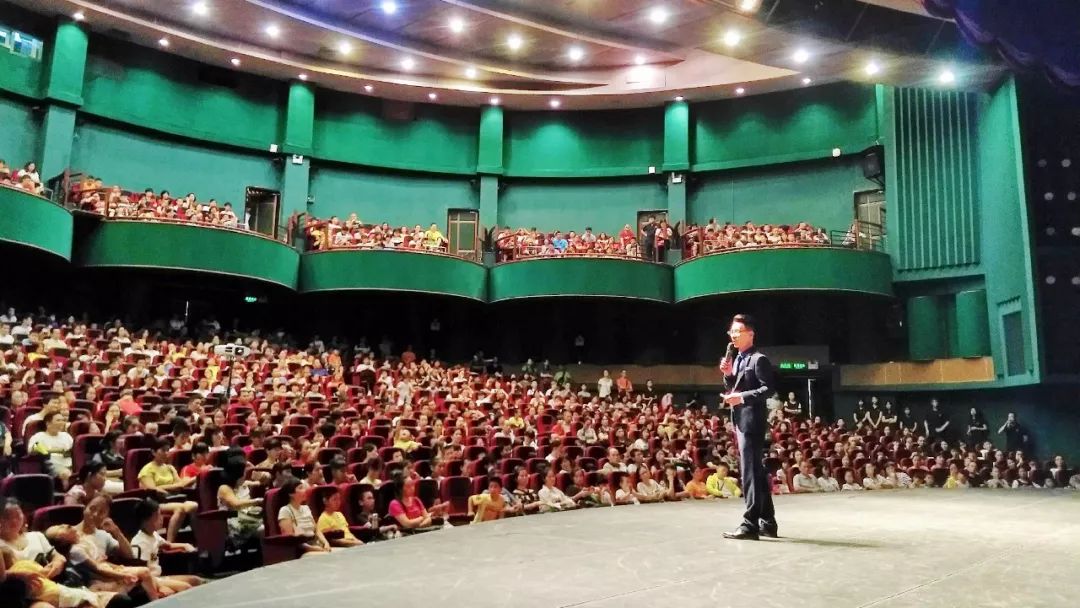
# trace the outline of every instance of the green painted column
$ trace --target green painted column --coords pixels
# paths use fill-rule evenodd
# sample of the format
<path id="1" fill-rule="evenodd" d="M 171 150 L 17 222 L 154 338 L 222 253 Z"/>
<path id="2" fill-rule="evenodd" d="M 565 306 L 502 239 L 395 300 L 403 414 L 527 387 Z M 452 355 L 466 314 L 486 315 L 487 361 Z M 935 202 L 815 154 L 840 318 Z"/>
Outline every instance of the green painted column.
<path id="1" fill-rule="evenodd" d="M 498 221 L 498 201 L 499 179 L 496 175 L 480 175 L 480 202 L 479 215 L 480 223 L 484 230 L 488 230 L 496 225 Z"/>
<path id="2" fill-rule="evenodd" d="M 980 357 L 990 355 L 989 318 L 987 304 L 987 294 L 985 290 L 979 289 L 957 293 L 955 297 L 956 335 L 956 341 L 952 355 L 959 357 Z"/>
<path id="3" fill-rule="evenodd" d="M 294 164 L 291 154 L 284 157 L 284 168 L 283 172 L 280 213 L 280 223 L 284 225 L 293 212 L 305 213 L 307 209 L 307 202 L 309 194 L 310 160 L 306 156 L 300 164 Z"/>
<path id="4" fill-rule="evenodd" d="M 907 317 L 908 349 L 910 359 L 916 361 L 932 360 L 944 357 L 947 352 L 945 336 L 943 312 L 939 298 L 935 296 L 918 296 L 907 300 Z"/>
<path id="5" fill-rule="evenodd" d="M 662 167 L 662 171 L 685 171 L 690 169 L 689 130 L 689 105 L 684 101 L 674 101 L 665 106 L 664 121 L 664 159 Z"/>
<path id="6" fill-rule="evenodd" d="M 40 137 L 40 148 L 38 154 L 40 161 L 39 171 L 44 182 L 61 174 L 69 167 L 74 134 L 76 113 L 74 109 L 63 105 L 55 104 L 48 104 L 45 110 Z"/>
<path id="7" fill-rule="evenodd" d="M 297 154 L 308 155 L 312 154 L 315 105 L 315 94 L 312 87 L 302 82 L 296 81 L 290 83 L 289 87 L 284 129 L 283 144 L 283 151 L 288 154 Z"/>
<path id="8" fill-rule="evenodd" d="M 59 23 L 53 42 L 48 54 L 46 77 L 43 94 L 45 98 L 70 104 L 81 105 L 87 54 L 88 39 L 85 31 L 76 23 L 66 20 Z"/>
<path id="9" fill-rule="evenodd" d="M 477 168 L 477 172 L 483 174 L 502 174 L 504 170 L 503 163 L 504 139 L 504 113 L 502 107 L 489 105 L 482 108 L 479 126 L 479 138 Z"/>

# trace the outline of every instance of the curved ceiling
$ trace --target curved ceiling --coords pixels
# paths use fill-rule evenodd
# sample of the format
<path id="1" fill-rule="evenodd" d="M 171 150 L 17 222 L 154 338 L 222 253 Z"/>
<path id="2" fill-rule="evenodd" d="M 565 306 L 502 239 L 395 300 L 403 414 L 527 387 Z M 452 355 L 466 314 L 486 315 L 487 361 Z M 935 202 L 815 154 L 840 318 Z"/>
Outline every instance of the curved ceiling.
<path id="1" fill-rule="evenodd" d="M 563 108 L 580 109 L 658 105 L 677 96 L 698 100 L 754 94 L 846 80 L 906 85 L 932 84 L 946 67 L 956 75 L 956 86 L 983 88 L 999 80 L 1004 67 L 960 43 L 954 24 L 904 10 L 900 0 L 487 0 L 13 0 L 34 11 L 62 15 L 81 13 L 90 29 L 209 63 L 281 79 L 304 78 L 320 86 L 399 100 L 467 105 L 497 103 L 520 109 L 549 108 L 556 98 Z M 866 73 L 870 61 L 880 68 L 876 74 Z"/>

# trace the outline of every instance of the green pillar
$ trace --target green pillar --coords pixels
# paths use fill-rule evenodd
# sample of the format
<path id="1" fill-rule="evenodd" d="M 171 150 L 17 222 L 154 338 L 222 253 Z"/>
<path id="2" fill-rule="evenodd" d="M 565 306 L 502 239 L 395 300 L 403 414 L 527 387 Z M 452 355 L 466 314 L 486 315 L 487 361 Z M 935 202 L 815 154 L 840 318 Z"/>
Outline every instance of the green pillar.
<path id="1" fill-rule="evenodd" d="M 503 174 L 504 116 L 503 109 L 498 106 L 485 106 L 481 112 L 479 128 L 479 138 L 477 168 L 477 172 L 483 174 Z"/>
<path id="2" fill-rule="evenodd" d="M 308 84 L 298 81 L 290 82 L 285 120 L 283 140 L 283 153 L 309 155 L 313 152 L 313 139 L 315 104 L 315 97 L 314 90 Z"/>
<path id="3" fill-rule="evenodd" d="M 946 356 L 945 323 L 940 299 L 936 296 L 918 296 L 908 299 L 907 304 L 907 327 L 909 356 L 911 360 L 918 361 L 932 360 Z"/>
<path id="4" fill-rule="evenodd" d="M 83 82 L 87 58 L 88 39 L 85 32 L 79 25 L 70 21 L 64 21 L 58 24 L 55 36 L 46 61 L 46 80 L 44 86 L 44 96 L 48 99 L 76 105 L 82 105 Z"/>
<path id="5" fill-rule="evenodd" d="M 307 209 L 307 202 L 309 194 L 310 159 L 305 156 L 300 164 L 294 164 L 292 155 L 286 155 L 284 161 L 284 169 L 282 183 L 280 214 L 280 220 L 282 224 L 295 212 L 305 213 Z"/>
<path id="6" fill-rule="evenodd" d="M 39 172 L 44 182 L 63 173 L 69 167 L 74 134 L 76 113 L 74 109 L 66 106 L 55 104 L 48 104 L 45 109 L 40 138 L 40 149 L 37 156 L 40 160 Z"/>
<path id="7" fill-rule="evenodd" d="M 496 175 L 480 175 L 480 199 L 479 218 L 481 226 L 486 230 L 490 229 L 498 224 L 498 201 L 499 179 Z"/>
<path id="8" fill-rule="evenodd" d="M 689 132 L 689 105 L 684 101 L 675 101 L 670 103 L 665 107 L 664 120 L 664 161 L 662 167 L 662 171 L 687 171 L 690 167 Z"/>
<path id="9" fill-rule="evenodd" d="M 956 321 L 956 342 L 953 355 L 959 357 L 980 357 L 990 355 L 989 318 L 987 303 L 987 292 L 982 289 L 959 292 L 955 295 Z"/>

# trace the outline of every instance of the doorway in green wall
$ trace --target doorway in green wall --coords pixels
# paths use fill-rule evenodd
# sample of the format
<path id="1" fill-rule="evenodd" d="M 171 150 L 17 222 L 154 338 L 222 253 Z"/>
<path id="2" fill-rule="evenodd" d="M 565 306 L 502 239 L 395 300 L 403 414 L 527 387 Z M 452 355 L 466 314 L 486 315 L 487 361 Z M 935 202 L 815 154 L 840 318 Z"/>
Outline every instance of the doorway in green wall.
<path id="1" fill-rule="evenodd" d="M 250 229 L 278 240 L 280 194 L 278 191 L 255 187 L 246 187 L 245 192 L 245 225 Z"/>
<path id="2" fill-rule="evenodd" d="M 447 237 L 449 244 L 449 252 L 453 255 L 478 262 L 481 254 L 480 247 L 479 211 L 471 209 L 449 209 L 447 213 Z"/>

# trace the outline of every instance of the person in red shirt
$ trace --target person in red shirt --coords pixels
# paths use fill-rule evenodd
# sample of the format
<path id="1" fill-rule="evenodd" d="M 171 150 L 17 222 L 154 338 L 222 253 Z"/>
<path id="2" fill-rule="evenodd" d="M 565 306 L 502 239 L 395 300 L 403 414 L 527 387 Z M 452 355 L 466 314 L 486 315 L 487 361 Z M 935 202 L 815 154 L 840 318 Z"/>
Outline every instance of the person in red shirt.
<path id="1" fill-rule="evenodd" d="M 143 410 L 142 406 L 134 399 L 132 391 L 129 389 L 123 389 L 117 402 L 117 403 L 122 413 L 127 416 L 139 416 Z"/>
<path id="2" fill-rule="evenodd" d="M 191 450 L 192 458 L 192 462 L 181 469 L 180 475 L 184 478 L 197 478 L 202 471 L 211 468 L 209 461 L 209 446 L 205 443 L 200 442 L 194 445 Z"/>

